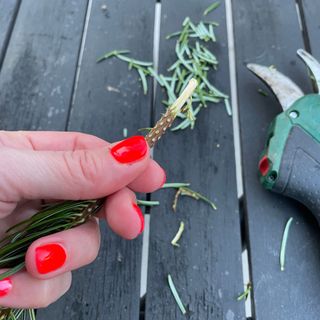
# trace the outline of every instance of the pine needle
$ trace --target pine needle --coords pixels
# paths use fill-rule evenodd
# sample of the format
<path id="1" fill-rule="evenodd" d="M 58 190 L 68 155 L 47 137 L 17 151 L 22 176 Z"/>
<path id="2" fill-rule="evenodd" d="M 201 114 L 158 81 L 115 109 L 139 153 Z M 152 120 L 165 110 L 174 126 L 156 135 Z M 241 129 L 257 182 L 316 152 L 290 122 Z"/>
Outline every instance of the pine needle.
<path id="1" fill-rule="evenodd" d="M 231 116 L 232 114 L 232 110 L 230 104 L 229 99 L 224 99 L 226 110 L 228 115 Z"/>
<path id="2" fill-rule="evenodd" d="M 128 134 L 128 129 L 127 128 L 123 128 L 123 137 L 126 138 L 127 138 Z"/>
<path id="3" fill-rule="evenodd" d="M 0 281 L 6 278 L 7 278 L 23 269 L 25 266 L 25 262 L 23 262 L 18 265 L 12 268 L 7 271 L 0 274 Z"/>
<path id="4" fill-rule="evenodd" d="M 142 69 L 140 68 L 137 69 L 138 72 L 142 83 L 144 95 L 145 94 L 146 96 L 148 88 L 147 83 L 146 77 Z"/>
<path id="5" fill-rule="evenodd" d="M 185 187 L 182 187 L 181 190 L 182 190 L 181 195 L 184 196 L 188 196 L 193 198 L 197 200 L 201 200 L 207 203 L 211 206 L 213 210 L 217 210 L 216 204 L 211 201 L 211 200 L 199 193 L 194 191 L 189 188 Z"/>
<path id="6" fill-rule="evenodd" d="M 247 300 L 248 297 L 252 289 L 252 287 L 251 283 L 248 283 L 246 286 L 246 288 L 244 292 L 237 297 L 237 301 L 246 300 Z"/>
<path id="7" fill-rule="evenodd" d="M 285 269 L 285 261 L 286 249 L 288 238 L 290 227 L 293 221 L 293 220 L 292 216 L 287 222 L 284 230 L 281 244 L 280 255 L 280 267 L 281 271 L 284 271 Z"/>
<path id="8" fill-rule="evenodd" d="M 98 63 L 104 60 L 112 57 L 117 56 L 121 54 L 126 54 L 131 52 L 128 50 L 114 50 L 112 51 L 111 51 L 105 54 L 99 58 L 97 60 Z"/>
<path id="9" fill-rule="evenodd" d="M 176 211 L 177 207 L 178 200 L 180 196 L 188 196 L 196 200 L 201 200 L 207 203 L 211 206 L 213 210 L 217 210 L 217 207 L 213 201 L 199 193 L 189 188 L 190 184 L 191 183 L 165 183 L 162 187 L 163 189 L 168 188 L 173 188 L 177 189 L 177 191 L 175 195 L 172 207 L 174 212 Z"/>
<path id="10" fill-rule="evenodd" d="M 177 291 L 172 279 L 171 275 L 169 273 L 168 275 L 168 283 L 171 291 L 177 304 L 183 315 L 187 314 L 186 313 L 186 310 Z"/>
<path id="11" fill-rule="evenodd" d="M 180 245 L 177 243 L 180 239 L 184 230 L 184 228 L 185 226 L 183 221 L 180 222 L 180 226 L 178 230 L 178 231 L 175 236 L 171 242 L 172 245 L 175 246 L 179 247 Z"/>
<path id="12" fill-rule="evenodd" d="M 158 201 L 153 201 L 141 200 L 137 200 L 137 204 L 143 206 L 156 206 L 160 205 L 160 202 Z"/>
<path id="13" fill-rule="evenodd" d="M 175 188 L 186 187 L 190 186 L 190 183 L 165 183 L 162 187 L 162 189 L 169 188 Z"/>
<path id="14" fill-rule="evenodd" d="M 178 201 L 179 198 L 182 192 L 181 188 L 179 188 L 176 193 L 174 199 L 172 206 L 173 211 L 176 212 Z"/>
<path id="15" fill-rule="evenodd" d="M 30 320 L 36 320 L 35 312 L 34 309 L 30 309 L 28 310 L 29 314 Z"/>
<path id="16" fill-rule="evenodd" d="M 205 16 L 211 12 L 212 11 L 216 9 L 220 6 L 220 2 L 219 1 L 212 4 L 207 8 L 205 10 L 203 14 Z"/>

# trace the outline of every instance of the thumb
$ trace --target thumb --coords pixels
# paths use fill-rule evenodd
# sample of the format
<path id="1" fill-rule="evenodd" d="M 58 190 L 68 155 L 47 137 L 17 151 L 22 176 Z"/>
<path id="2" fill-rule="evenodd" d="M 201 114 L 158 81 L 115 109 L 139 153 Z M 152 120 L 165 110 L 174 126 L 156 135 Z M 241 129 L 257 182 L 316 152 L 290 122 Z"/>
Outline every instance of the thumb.
<path id="1" fill-rule="evenodd" d="M 62 151 L 43 151 L 19 150 L 6 148 L 0 149 L 0 156 L 2 164 L 0 170 L 0 182 L 1 190 L 0 201 L 5 202 L 16 202 L 22 199 L 66 199 L 73 200 L 98 198 L 113 193 L 122 188 L 134 180 L 146 169 L 149 159 L 149 148 L 143 136 L 134 136 L 123 141 L 103 148 L 90 150 Z"/>

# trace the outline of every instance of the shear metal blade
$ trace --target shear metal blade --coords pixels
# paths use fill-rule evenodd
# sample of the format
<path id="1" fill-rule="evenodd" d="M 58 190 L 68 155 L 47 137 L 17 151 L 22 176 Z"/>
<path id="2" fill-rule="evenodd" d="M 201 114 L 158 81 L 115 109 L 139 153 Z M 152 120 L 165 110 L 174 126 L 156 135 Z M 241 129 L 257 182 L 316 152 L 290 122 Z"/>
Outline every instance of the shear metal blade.
<path id="1" fill-rule="evenodd" d="M 319 94 L 320 86 L 320 65 L 318 61 L 310 54 L 304 50 L 302 49 L 298 49 L 297 52 L 298 56 L 300 57 L 310 70 L 313 76 L 317 86 L 318 95 Z"/>
<path id="2" fill-rule="evenodd" d="M 304 94 L 302 90 L 290 79 L 275 69 L 268 67 L 256 64 L 248 64 L 247 67 L 252 72 L 268 85 L 271 89 L 279 101 L 284 111 L 288 109 L 297 99 L 301 98 Z"/>

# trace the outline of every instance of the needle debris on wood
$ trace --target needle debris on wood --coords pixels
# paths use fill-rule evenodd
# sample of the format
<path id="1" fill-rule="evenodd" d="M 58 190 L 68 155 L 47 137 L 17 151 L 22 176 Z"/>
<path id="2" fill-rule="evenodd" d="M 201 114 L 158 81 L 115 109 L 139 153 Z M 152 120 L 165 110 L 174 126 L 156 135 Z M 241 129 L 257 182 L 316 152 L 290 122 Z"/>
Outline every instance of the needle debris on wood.
<path id="1" fill-rule="evenodd" d="M 231 107 L 229 101 L 229 97 L 214 86 L 209 80 L 209 74 L 215 72 L 218 67 L 218 62 L 217 58 L 209 48 L 208 44 L 216 41 L 214 30 L 218 25 L 216 22 L 211 22 L 201 21 L 197 23 L 193 23 L 189 17 L 186 17 L 182 24 L 182 30 L 173 33 L 165 37 L 168 39 L 177 38 L 175 46 L 176 61 L 167 69 L 169 75 L 158 74 L 154 69 L 152 62 L 148 62 L 135 59 L 128 57 L 130 51 L 126 50 L 114 50 L 105 54 L 96 61 L 99 62 L 110 58 L 115 57 L 127 63 L 129 68 L 136 70 L 140 79 L 143 89 L 144 94 L 147 94 L 148 88 L 147 76 L 153 77 L 166 93 L 167 98 L 162 102 L 166 107 L 171 105 L 182 92 L 192 77 L 197 79 L 200 84 L 195 91 L 190 100 L 188 106 L 188 112 L 177 114 L 181 121 L 177 126 L 171 129 L 174 131 L 189 128 L 194 128 L 198 113 L 211 103 L 217 103 L 224 101 L 227 113 L 231 116 Z M 218 7 L 220 3 L 216 2 L 209 7 L 205 12 L 207 14 Z"/>
<path id="2" fill-rule="evenodd" d="M 187 314 L 186 313 L 186 308 L 184 306 L 173 282 L 172 278 L 170 274 L 168 274 L 168 281 L 169 287 L 172 293 L 177 304 L 183 315 Z"/>
<path id="3" fill-rule="evenodd" d="M 244 292 L 237 297 L 237 301 L 247 300 L 248 297 L 252 289 L 252 286 L 250 282 L 246 285 L 246 288 Z"/>
<path id="4" fill-rule="evenodd" d="M 293 220 L 292 216 L 287 222 L 284 230 L 281 244 L 280 255 L 280 267 L 281 271 L 284 271 L 285 269 L 285 261 L 286 249 L 288 238 L 290 227 L 293 221 Z"/>
<path id="5" fill-rule="evenodd" d="M 162 188 L 173 188 L 177 189 L 177 191 L 175 195 L 172 207 L 174 212 L 176 212 L 178 200 L 180 196 L 188 196 L 196 200 L 201 200 L 207 203 L 211 206 L 213 210 L 217 210 L 217 207 L 214 202 L 213 202 L 209 199 L 198 192 L 194 191 L 188 187 L 191 185 L 188 183 L 165 183 Z"/>
<path id="6" fill-rule="evenodd" d="M 123 137 L 126 138 L 128 137 L 128 129 L 127 128 L 123 128 Z"/>
<path id="7" fill-rule="evenodd" d="M 213 3 L 207 8 L 206 8 L 203 14 L 205 16 L 211 12 L 212 11 L 216 9 L 220 6 L 220 2 L 218 1 Z"/>
<path id="8" fill-rule="evenodd" d="M 184 230 L 184 228 L 185 226 L 183 221 L 180 222 L 180 226 L 178 230 L 178 231 L 175 236 L 171 242 L 172 245 L 177 247 L 181 246 L 178 243 L 178 242 L 180 239 Z"/>
<path id="9" fill-rule="evenodd" d="M 137 204 L 141 206 L 156 206 L 160 205 L 160 202 L 159 201 L 155 201 L 141 200 L 137 200 Z"/>

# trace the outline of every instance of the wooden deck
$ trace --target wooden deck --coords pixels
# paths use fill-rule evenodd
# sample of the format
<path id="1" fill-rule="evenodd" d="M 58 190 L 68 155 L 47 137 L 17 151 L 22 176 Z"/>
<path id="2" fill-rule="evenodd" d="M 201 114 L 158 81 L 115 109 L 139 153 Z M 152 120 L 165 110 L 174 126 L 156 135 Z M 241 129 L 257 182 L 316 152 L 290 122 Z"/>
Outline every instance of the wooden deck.
<path id="1" fill-rule="evenodd" d="M 219 70 L 214 76 L 213 82 L 226 93 L 234 92 L 232 99 L 235 118 L 228 116 L 223 105 L 213 105 L 199 114 L 196 127 L 193 131 L 170 133 L 171 138 L 163 139 L 154 150 L 154 156 L 166 169 L 169 182 L 191 182 L 194 189 L 215 200 L 218 209 L 215 213 L 206 204 L 188 199 L 181 200 L 176 215 L 170 211 L 174 192 L 160 191 L 150 197 L 161 201 L 161 206 L 149 209 L 144 213 L 150 216 L 149 239 L 144 239 L 149 245 L 147 280 L 147 293 L 141 300 L 140 293 L 143 239 L 125 241 L 114 235 L 105 224 L 101 225 L 103 237 L 99 256 L 93 264 L 74 272 L 72 288 L 64 297 L 48 308 L 38 311 L 38 320 L 64 319 L 81 320 L 128 320 L 149 319 L 236 320 L 249 318 L 244 301 L 236 301 L 244 286 L 242 252 L 246 247 L 249 254 L 249 274 L 253 287 L 251 303 L 252 320 L 291 320 L 318 319 L 320 311 L 320 230 L 314 218 L 304 207 L 292 200 L 267 192 L 260 186 L 257 175 L 257 163 L 264 144 L 268 124 L 282 109 L 271 93 L 266 97 L 256 92 L 260 88 L 267 90 L 246 68 L 245 63 L 252 62 L 275 66 L 294 80 L 306 93 L 313 90 L 306 68 L 295 55 L 297 48 L 305 48 L 320 60 L 320 2 L 315 0 L 253 0 L 249 1 L 227 0 L 209 17 L 220 23 L 217 33 L 218 43 L 211 46 L 220 61 Z M 137 134 L 137 128 L 150 127 L 163 111 L 161 91 L 158 87 L 156 97 L 151 89 L 144 96 L 135 72 L 128 72 L 126 64 L 113 60 L 98 65 L 95 60 L 105 52 L 116 49 L 130 49 L 133 57 L 153 62 L 154 56 L 159 56 L 159 71 L 163 73 L 174 60 L 174 43 L 164 39 L 166 35 L 177 30 L 187 15 L 197 22 L 212 0 L 163 0 L 157 4 L 161 11 L 159 52 L 154 53 L 155 0 L 41 0 L 0 0 L 0 129 L 5 130 L 67 130 L 87 132 L 111 141 L 123 139 L 123 128 L 127 128 L 129 135 Z M 279 250 L 283 229 L 289 217 L 294 218 L 287 249 L 287 269 L 281 273 L 279 266 Z M 166 278 L 169 272 L 172 276 L 183 301 L 189 311 L 187 316 L 182 315 L 171 294 Z M 185 221 L 186 229 L 178 249 L 169 244 L 178 228 L 180 221 Z M 240 141 L 241 157 L 234 150 L 238 151 L 237 141 Z M 108 86 L 117 88 L 119 92 L 108 90 Z"/>

